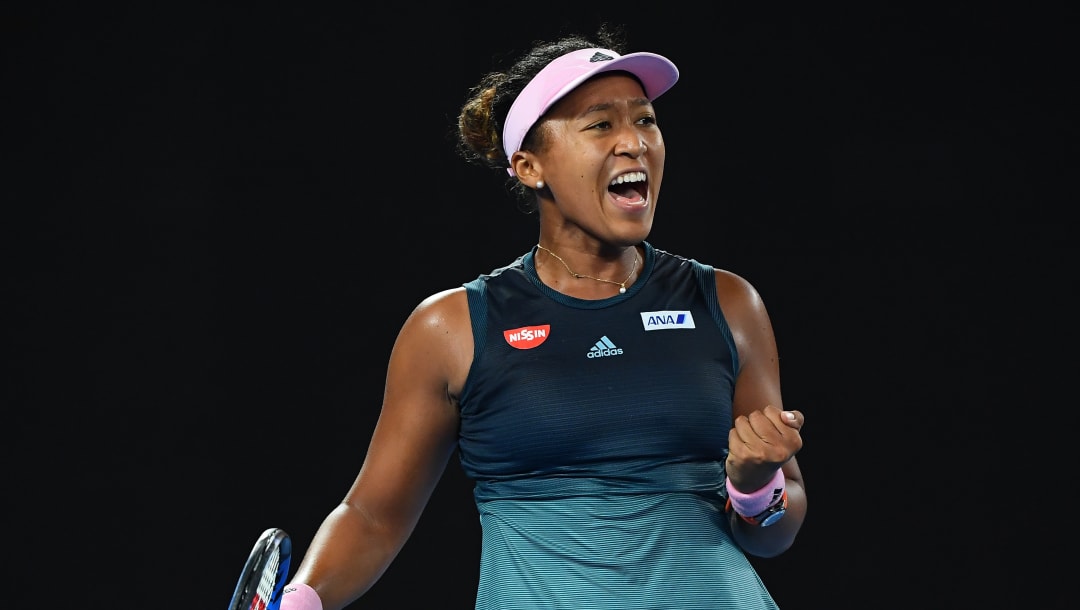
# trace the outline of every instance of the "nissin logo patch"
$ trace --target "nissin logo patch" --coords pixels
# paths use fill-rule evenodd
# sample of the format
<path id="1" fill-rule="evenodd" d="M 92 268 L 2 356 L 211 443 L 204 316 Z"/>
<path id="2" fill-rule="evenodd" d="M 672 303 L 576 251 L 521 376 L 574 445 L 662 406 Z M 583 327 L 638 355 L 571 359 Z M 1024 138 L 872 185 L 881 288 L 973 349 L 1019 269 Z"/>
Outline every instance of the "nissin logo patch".
<path id="1" fill-rule="evenodd" d="M 648 331 L 672 329 L 691 329 L 695 328 L 693 317 L 690 311 L 653 311 L 653 312 L 640 312 L 644 330 Z"/>
<path id="2" fill-rule="evenodd" d="M 530 349 L 537 347 L 546 341 L 550 331 L 550 325 L 538 325 L 536 326 L 528 326 L 510 330 L 504 330 L 503 334 L 507 343 L 514 348 L 523 350 Z"/>

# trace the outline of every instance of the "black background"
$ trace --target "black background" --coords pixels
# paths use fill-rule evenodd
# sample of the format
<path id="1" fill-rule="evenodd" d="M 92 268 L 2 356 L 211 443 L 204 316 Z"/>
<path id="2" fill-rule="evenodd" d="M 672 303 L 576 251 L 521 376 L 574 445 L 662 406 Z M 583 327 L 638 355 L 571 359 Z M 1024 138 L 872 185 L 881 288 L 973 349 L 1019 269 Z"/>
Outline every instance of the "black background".
<path id="1" fill-rule="evenodd" d="M 62 598 L 134 608 L 224 608 L 254 538 L 270 525 L 285 528 L 300 552 L 354 479 L 379 410 L 385 364 L 399 325 L 422 298 L 510 261 L 536 242 L 536 220 L 517 211 L 498 174 L 470 167 L 454 156 L 450 130 L 466 89 L 500 58 L 570 29 L 590 33 L 602 18 L 627 23 L 633 48 L 667 54 L 682 70 L 680 83 L 656 102 L 669 156 L 652 244 L 744 275 L 763 293 L 780 343 L 786 407 L 806 412 L 802 464 L 812 505 L 802 534 L 788 554 L 755 564 L 784 610 L 854 605 L 880 607 L 1066 607 L 1066 567 L 1046 554 L 1076 541 L 1051 508 L 1072 485 L 1062 480 L 1074 406 L 1055 387 L 1073 371 L 1072 331 L 1059 317 L 1077 281 L 1071 258 L 1075 111 L 1066 100 L 1076 77 L 1067 53 L 1076 15 L 1033 8 L 914 8 L 902 3 L 786 9 L 661 3 L 512 7 L 503 3 L 436 5 L 84 3 L 4 9 L 5 195 L 9 371 L 5 394 L 15 426 L 6 442 L 11 571 L 7 578 L 16 595 L 56 608 Z M 480 532 L 470 489 L 454 459 L 406 549 L 358 608 L 472 607 Z"/>

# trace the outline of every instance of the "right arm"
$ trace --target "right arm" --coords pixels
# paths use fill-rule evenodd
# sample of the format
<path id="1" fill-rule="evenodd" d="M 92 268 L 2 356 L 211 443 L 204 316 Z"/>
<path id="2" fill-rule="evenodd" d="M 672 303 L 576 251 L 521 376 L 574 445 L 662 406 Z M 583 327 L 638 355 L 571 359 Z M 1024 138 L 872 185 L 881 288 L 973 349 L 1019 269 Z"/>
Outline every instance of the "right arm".
<path id="1" fill-rule="evenodd" d="M 459 420 L 457 398 L 472 360 L 473 343 L 466 295 L 462 287 L 428 297 L 413 311 L 400 330 L 389 359 L 382 408 L 361 469 L 343 500 L 323 521 L 290 582 L 308 584 L 319 594 L 324 610 L 339 610 L 361 596 L 379 579 L 402 548 L 417 523 L 457 444 Z"/>

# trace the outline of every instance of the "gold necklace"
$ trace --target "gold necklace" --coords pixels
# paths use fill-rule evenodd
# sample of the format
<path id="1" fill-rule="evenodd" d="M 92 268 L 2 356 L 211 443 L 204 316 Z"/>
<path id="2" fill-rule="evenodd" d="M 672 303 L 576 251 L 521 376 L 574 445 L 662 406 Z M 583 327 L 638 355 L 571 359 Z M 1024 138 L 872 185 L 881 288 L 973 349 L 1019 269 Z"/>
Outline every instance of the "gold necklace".
<path id="1" fill-rule="evenodd" d="M 626 293 L 626 284 L 633 276 L 640 261 L 635 248 L 635 258 L 633 267 L 629 275 L 621 282 L 599 278 L 574 272 L 562 258 L 549 249 L 537 243 L 537 247 L 545 251 L 562 263 L 569 273 L 576 279 L 584 278 L 611 284 L 618 285 L 620 294 Z"/>

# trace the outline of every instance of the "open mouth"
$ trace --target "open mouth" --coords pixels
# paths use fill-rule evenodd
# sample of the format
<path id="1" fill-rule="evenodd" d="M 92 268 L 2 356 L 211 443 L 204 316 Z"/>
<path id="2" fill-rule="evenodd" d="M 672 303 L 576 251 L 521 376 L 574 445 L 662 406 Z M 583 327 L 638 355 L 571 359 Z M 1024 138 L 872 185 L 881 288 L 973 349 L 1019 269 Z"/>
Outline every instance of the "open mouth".
<path id="1" fill-rule="evenodd" d="M 645 203 L 648 192 L 648 184 L 645 172 L 638 171 L 620 175 L 609 183 L 608 189 L 618 202 L 629 204 L 641 204 Z"/>

